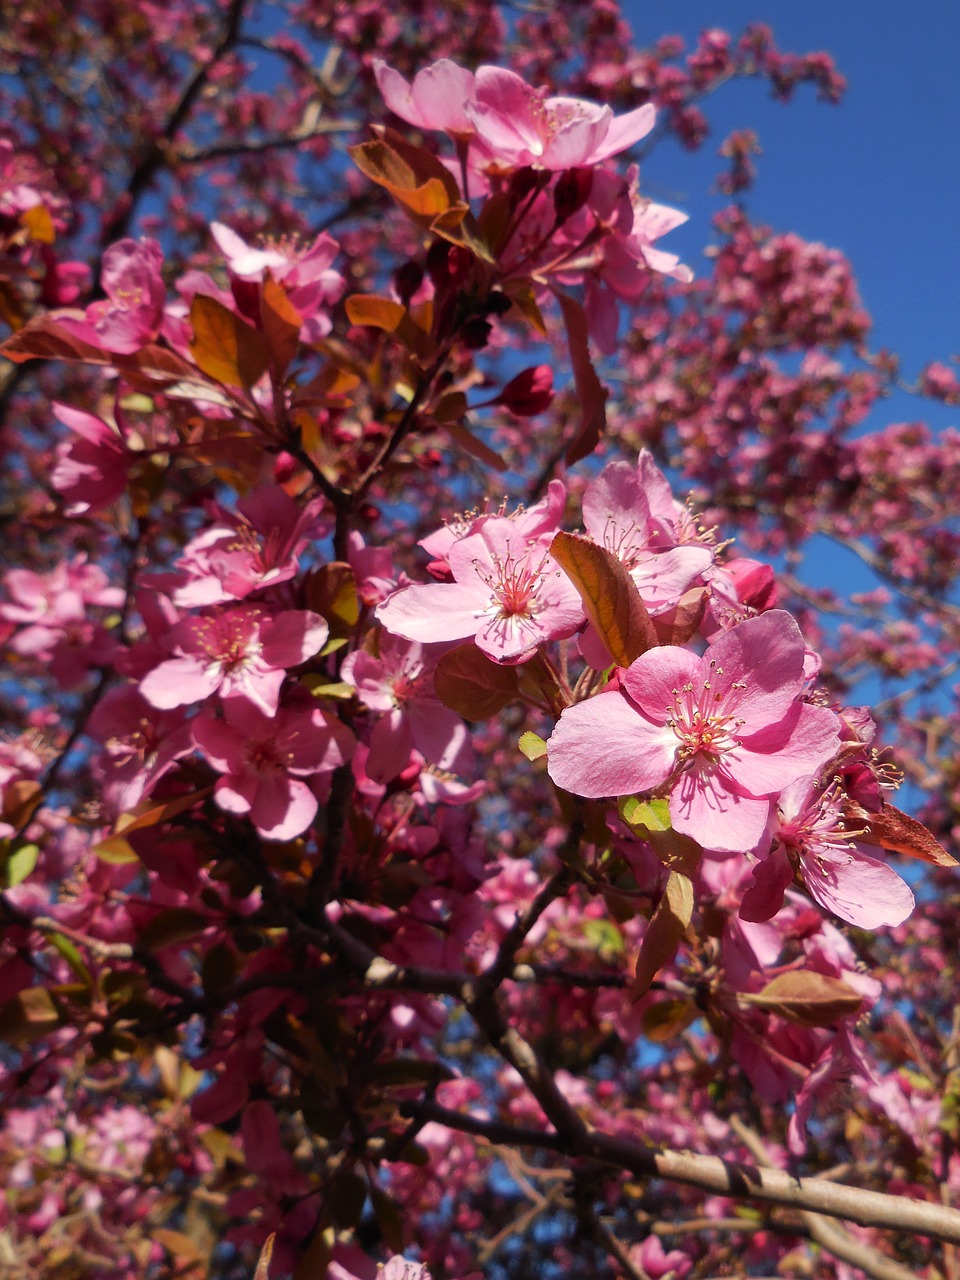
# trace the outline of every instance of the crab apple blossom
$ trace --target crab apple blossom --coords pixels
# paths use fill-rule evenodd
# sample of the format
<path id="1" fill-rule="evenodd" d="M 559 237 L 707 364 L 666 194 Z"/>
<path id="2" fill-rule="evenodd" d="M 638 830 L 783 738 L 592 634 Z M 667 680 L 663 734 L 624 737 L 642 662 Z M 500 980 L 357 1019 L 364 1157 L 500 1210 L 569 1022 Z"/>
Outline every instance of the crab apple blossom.
<path id="1" fill-rule="evenodd" d="M 317 814 L 319 801 L 306 779 L 327 775 L 349 758 L 354 744 L 351 733 L 317 708 L 308 710 L 282 709 L 267 717 L 259 707 L 241 698 L 232 698 L 225 704 L 223 720 L 202 713 L 192 724 L 193 739 L 206 758 L 222 776 L 215 785 L 214 797 L 219 807 L 230 814 L 248 815 L 256 830 L 267 839 L 289 840 L 305 831 Z"/>
<path id="2" fill-rule="evenodd" d="M 387 630 L 414 641 L 450 641 L 474 637 L 479 648 L 497 662 L 522 662 L 532 658 L 538 645 L 547 640 L 569 637 L 584 622 L 578 593 L 553 560 L 543 541 L 528 540 L 512 521 L 504 517 L 490 517 L 479 530 L 452 543 L 446 558 L 454 582 L 406 586 L 377 608 L 377 616 Z"/>
<path id="3" fill-rule="evenodd" d="M 514 169 L 529 165 L 551 170 L 565 170 L 577 166 L 595 165 L 631 147 L 653 129 L 656 110 L 649 104 L 617 117 L 609 107 L 574 98 L 549 95 L 528 85 L 521 77 L 503 68 L 483 66 L 476 72 L 472 96 L 464 101 L 464 114 L 473 127 L 477 141 L 491 165 L 499 169 Z"/>
<path id="4" fill-rule="evenodd" d="M 564 712 L 548 743 L 549 770 L 554 782 L 575 794 L 598 797 L 668 790 L 674 829 L 695 838 L 705 848 L 727 851 L 750 851 L 758 845 L 766 826 L 772 797 L 792 783 L 827 763 L 839 748 L 839 720 L 833 712 L 802 701 L 805 645 L 795 621 L 781 609 L 741 623 L 718 637 L 702 657 L 672 645 L 649 650 L 622 673 L 620 690 L 603 693 Z"/>
<path id="5" fill-rule="evenodd" d="M 157 336 L 162 325 L 166 291 L 161 274 L 163 255 L 160 245 L 152 239 L 133 240 L 128 238 L 113 245 L 104 253 L 100 284 L 107 296 L 105 301 L 90 303 L 83 319 L 67 314 L 60 314 L 59 324 L 69 332 L 97 348 L 118 354 L 131 354 Z"/>
<path id="6" fill-rule="evenodd" d="M 320 515 L 321 504 L 316 500 L 301 507 L 279 485 L 261 487 L 238 501 L 236 512 L 213 508 L 218 521 L 189 541 L 171 574 L 159 580 L 178 607 L 190 608 L 244 599 L 250 595 L 290 580 L 297 573 L 299 558 L 312 540 L 326 532 L 326 523 Z"/>
<path id="7" fill-rule="evenodd" d="M 162 710 L 200 702 L 217 692 L 223 698 L 244 697 L 270 715 L 276 711 L 287 670 L 297 666 L 319 651 L 328 637 L 328 624 L 318 615 L 306 610 L 287 610 L 271 616 L 263 608 L 244 607 L 183 619 L 168 633 L 165 644 L 176 655 L 153 668 L 140 682 L 140 691 L 150 704 Z"/>
<path id="8" fill-rule="evenodd" d="M 332 325 L 326 310 L 342 296 L 345 285 L 344 277 L 332 267 L 339 250 L 336 240 L 324 232 L 306 246 L 282 242 L 257 249 L 250 246 L 228 226 L 214 221 L 211 225 L 211 233 L 226 260 L 229 272 L 239 280 L 260 283 L 267 277 L 283 284 L 290 304 L 300 317 L 302 338 L 306 341 L 318 341 L 328 335 Z"/>
<path id="9" fill-rule="evenodd" d="M 850 830 L 844 817 L 842 793 L 838 782 L 823 787 L 817 777 L 802 777 L 783 789 L 774 806 L 764 844 L 757 851 L 763 858 L 754 871 L 753 884 L 744 895 L 739 914 L 747 920 L 768 920 L 782 905 L 785 890 L 792 884 L 796 864 L 812 897 L 829 911 L 852 924 L 869 929 L 899 924 L 911 914 L 915 904 L 914 893 L 890 865 L 866 852 L 857 841 L 857 828 Z"/>
<path id="10" fill-rule="evenodd" d="M 406 767 L 413 749 L 444 771 L 462 774 L 471 770 L 474 761 L 468 733 L 461 718 L 440 702 L 433 692 L 433 675 L 439 655 L 438 647 L 403 641 L 387 633 L 381 637 L 377 656 L 358 650 L 346 657 L 341 670 L 341 678 L 356 688 L 359 700 L 372 711 L 381 713 L 373 726 L 365 770 L 374 781 L 387 782 Z"/>
<path id="11" fill-rule="evenodd" d="M 693 276 L 666 239 L 687 214 L 658 202 L 661 140 L 701 149 L 727 81 L 760 78 L 783 100 L 806 86 L 833 101 L 843 86 L 828 56 L 781 51 L 765 26 L 638 45 L 616 0 L 506 6 L 495 1 L 77 0 L 65 24 L 34 0 L 7 7 L 0 51 L 0 433 L 4 454 L 0 791 L 0 1271 L 16 1279 L 477 1280 L 802 1274 L 954 1280 L 960 1217 L 956 860 L 960 823 L 956 670 L 960 437 L 951 427 L 886 421 L 907 388 L 947 412 L 958 394 L 942 351 L 916 370 L 877 350 L 845 257 L 751 220 L 751 131 L 721 141 L 715 190 L 740 202 L 686 227 L 708 245 Z M 867 585 L 824 587 L 824 546 L 850 551 Z M 905 775 L 904 813 L 888 796 Z"/>

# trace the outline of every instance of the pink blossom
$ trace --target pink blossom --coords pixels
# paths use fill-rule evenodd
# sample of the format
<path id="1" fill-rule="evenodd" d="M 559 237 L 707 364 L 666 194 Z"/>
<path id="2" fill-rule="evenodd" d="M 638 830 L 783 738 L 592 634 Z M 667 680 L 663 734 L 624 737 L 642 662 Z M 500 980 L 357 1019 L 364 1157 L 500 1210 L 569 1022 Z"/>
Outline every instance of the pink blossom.
<path id="1" fill-rule="evenodd" d="M 629 148 L 652 130 L 656 111 L 650 103 L 617 118 L 609 107 L 570 97 L 550 97 L 542 90 L 534 89 L 513 72 L 494 66 L 481 66 L 476 73 L 473 98 L 464 100 L 463 112 L 475 130 L 480 146 L 497 168 L 510 169 L 529 165 L 554 170 L 594 165 Z"/>
<path id="2" fill-rule="evenodd" d="M 87 618 L 87 606 L 96 605 L 117 608 L 126 599 L 123 589 L 110 586 L 106 574 L 97 566 L 88 564 L 84 554 L 67 563 L 61 563 L 45 576 L 23 569 L 8 570 L 3 579 L 12 601 L 0 605 L 0 617 L 12 622 L 28 624 L 10 640 L 10 647 L 16 653 L 48 664 L 60 687 L 69 688 L 85 679 L 91 667 L 102 666 L 112 660 L 117 648 L 116 642 L 103 626 Z"/>
<path id="3" fill-rule="evenodd" d="M 100 349 L 119 354 L 132 354 L 158 336 L 162 324 L 166 293 L 161 273 L 163 254 L 160 245 L 152 239 L 124 239 L 110 246 L 104 254 L 100 283 L 108 298 L 88 305 L 83 320 L 68 314 L 57 315 L 57 323 L 82 340 Z"/>
<path id="4" fill-rule="evenodd" d="M 131 684 L 109 690 L 99 701 L 87 724 L 87 732 L 105 748 L 93 767 L 102 782 L 104 799 L 115 812 L 129 811 L 177 761 L 190 753 L 193 747 L 192 736 L 182 711 L 158 712 Z"/>
<path id="5" fill-rule="evenodd" d="M 659 497 L 652 483 L 648 492 L 650 466 L 664 484 L 665 480 L 651 461 L 645 470 L 624 462 L 610 462 L 588 487 L 583 497 L 583 515 L 586 531 L 592 539 L 615 554 L 628 569 L 648 610 L 656 614 L 674 604 L 688 587 L 713 563 L 713 550 L 701 542 L 675 546 L 678 536 L 676 525 L 654 509 L 650 499 Z"/>
<path id="6" fill-rule="evenodd" d="M 530 165 L 553 170 L 593 165 L 631 147 L 653 129 L 655 110 L 650 103 L 617 118 L 609 107 L 574 98 L 547 96 L 545 91 L 532 88 L 516 73 L 491 65 L 480 66 L 475 76 L 445 58 L 418 73 L 411 84 L 380 60 L 374 64 L 378 85 L 390 110 L 417 128 L 443 130 L 454 136 L 472 137 L 490 163 L 502 171 Z"/>
<path id="7" fill-rule="evenodd" d="M 300 835 L 314 821 L 319 801 L 304 778 L 331 772 L 349 759 L 354 744 L 351 732 L 317 708 L 279 711 L 274 717 L 267 717 L 258 707 L 242 698 L 232 698 L 225 704 L 223 720 L 203 713 L 195 720 L 193 730 L 196 744 L 221 776 L 213 792 L 220 808 L 232 814 L 248 814 L 256 829 L 267 839 L 288 840 Z"/>
<path id="8" fill-rule="evenodd" d="M 413 749 L 444 771 L 463 773 L 471 767 L 472 757 L 467 729 L 461 718 L 441 703 L 433 691 L 433 674 L 439 654 L 436 646 L 425 646 L 383 633 L 380 640 L 378 657 L 359 649 L 347 656 L 340 671 L 342 679 L 356 688 L 360 701 L 370 709 L 382 713 L 376 721 L 370 740 L 366 772 L 376 782 L 388 782 L 406 767 Z"/>
<path id="9" fill-rule="evenodd" d="M 215 508 L 220 520 L 188 543 L 172 574 L 164 576 L 163 583 L 177 606 L 190 608 L 243 599 L 255 592 L 292 579 L 299 567 L 299 558 L 313 537 L 323 536 L 319 518 L 322 500 L 316 500 L 301 507 L 278 485 L 262 486 L 237 502 L 237 513 Z"/>
<path id="10" fill-rule="evenodd" d="M 630 1256 L 651 1280 L 680 1280 L 689 1275 L 693 1267 L 693 1263 L 688 1254 L 675 1250 L 665 1252 L 659 1238 L 650 1234 L 640 1245 L 632 1246 L 629 1251 Z"/>
<path id="11" fill-rule="evenodd" d="M 286 670 L 297 666 L 319 651 L 328 637 L 328 626 L 322 617 L 309 611 L 288 610 L 271 617 L 262 609 L 248 607 L 187 619 L 174 626 L 166 641 L 176 656 L 161 663 L 144 677 L 139 686 L 144 697 L 155 707 L 166 709 L 202 701 L 218 692 L 222 698 L 246 697 L 269 716 L 276 711 Z"/>
<path id="12" fill-rule="evenodd" d="M 418 544 L 434 558 L 429 569 L 437 576 L 446 576 L 450 573 L 447 556 L 450 549 L 456 541 L 480 530 L 485 522 L 495 517 L 506 518 L 513 522 L 518 534 L 529 541 L 543 539 L 559 530 L 566 503 L 566 487 L 561 480 L 554 479 L 549 482 L 546 495 L 530 507 L 521 506 L 507 514 L 504 503 L 496 511 L 478 511 L 456 516 L 440 529 L 424 538 Z"/>
<path id="13" fill-rule="evenodd" d="M 514 663 L 529 660 L 543 641 L 570 636 L 584 621 L 578 593 L 540 541 L 527 541 L 507 517 L 490 517 L 477 532 L 461 539 L 451 546 L 448 557 L 453 583 L 408 586 L 397 592 L 377 609 L 377 617 L 387 629 L 412 641 L 448 641 L 475 637 L 479 647 L 497 662 Z"/>
<path id="14" fill-rule="evenodd" d="M 818 770 L 837 753 L 840 723 L 832 711 L 801 702 L 805 646 L 795 621 L 784 611 L 772 611 L 723 633 L 700 658 L 685 649 L 669 645 L 647 651 L 621 675 L 621 689 L 607 692 L 565 710 L 548 743 L 550 777 L 560 786 L 576 794 L 595 798 L 669 789 L 672 826 L 709 849 L 744 852 L 758 846 L 767 824 L 771 797 L 802 776 Z"/>
<path id="15" fill-rule="evenodd" d="M 915 904 L 913 892 L 888 863 L 867 854 L 855 841 L 857 830 L 847 831 L 843 815 L 842 794 L 837 783 L 821 789 L 815 777 L 801 777 L 782 791 L 773 809 L 766 839 L 766 855 L 754 870 L 753 885 L 745 892 L 740 912 L 744 919 L 761 921 L 771 918 L 781 907 L 786 889 L 792 884 L 795 868 L 799 869 L 808 891 L 818 903 L 842 919 L 865 929 L 898 925 L 911 914 Z"/>
<path id="16" fill-rule="evenodd" d="M 388 109 L 408 123 L 422 129 L 441 130 L 454 135 L 470 136 L 474 130 L 465 110 L 465 105 L 474 100 L 474 75 L 448 59 L 442 59 L 417 73 L 412 82 L 408 82 L 401 74 L 379 59 L 372 63 L 378 86 Z"/>
<path id="17" fill-rule="evenodd" d="M 225 224 L 213 222 L 210 227 L 214 239 L 227 260 L 228 268 L 232 275 L 244 280 L 260 283 L 268 272 L 273 280 L 283 284 L 290 302 L 303 320 L 301 335 L 306 342 L 318 341 L 331 332 L 332 325 L 325 309 L 339 300 L 345 287 L 344 277 L 331 266 L 339 251 L 338 243 L 324 231 L 304 248 L 292 242 L 281 242 L 255 250 Z"/>
<path id="18" fill-rule="evenodd" d="M 57 418 L 75 433 L 75 438 L 57 446 L 57 462 L 51 475 L 51 483 L 68 503 L 65 511 L 68 516 L 83 514 L 93 509 L 109 506 L 126 492 L 129 468 L 132 458 L 119 431 L 94 415 L 67 405 L 53 402 L 52 407 Z"/>
<path id="19" fill-rule="evenodd" d="M 601 172 L 596 174 L 588 210 L 607 233 L 593 251 L 590 267 L 586 274 L 586 308 L 591 334 L 604 354 L 611 354 L 616 347 L 618 324 L 617 300 L 636 304 L 648 286 L 652 271 L 686 284 L 694 278 L 691 270 L 675 255 L 655 247 L 655 242 L 688 220 L 687 215 L 676 209 L 650 201 L 641 195 L 638 187 L 639 171 L 636 166 L 630 166 L 625 194 L 612 180 L 614 176 Z"/>

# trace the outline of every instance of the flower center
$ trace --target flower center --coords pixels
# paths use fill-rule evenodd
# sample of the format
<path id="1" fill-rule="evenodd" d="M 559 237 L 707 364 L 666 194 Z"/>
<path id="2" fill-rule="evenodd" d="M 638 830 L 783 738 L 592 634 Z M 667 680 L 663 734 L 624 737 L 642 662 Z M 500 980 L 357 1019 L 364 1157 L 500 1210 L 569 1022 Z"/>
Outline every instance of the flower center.
<path id="1" fill-rule="evenodd" d="M 726 695 L 715 690 L 710 680 L 705 680 L 699 690 L 691 683 L 671 691 L 673 699 L 669 708 L 671 716 L 667 723 L 680 741 L 678 758 L 681 763 L 698 756 L 713 764 L 726 753 L 740 744 L 736 733 L 744 721 L 722 711 Z M 711 662 L 718 675 L 723 672 Z M 738 683 L 735 688 L 745 687 Z"/>
<path id="2" fill-rule="evenodd" d="M 545 553 L 538 563 L 533 563 L 529 556 L 518 560 L 509 555 L 503 560 L 497 555 L 492 556 L 493 572 L 486 572 L 477 565 L 477 572 L 491 591 L 491 603 L 484 612 L 494 612 L 501 618 L 532 617 L 540 610 L 538 595 L 543 579 L 543 572 L 547 557 Z"/>

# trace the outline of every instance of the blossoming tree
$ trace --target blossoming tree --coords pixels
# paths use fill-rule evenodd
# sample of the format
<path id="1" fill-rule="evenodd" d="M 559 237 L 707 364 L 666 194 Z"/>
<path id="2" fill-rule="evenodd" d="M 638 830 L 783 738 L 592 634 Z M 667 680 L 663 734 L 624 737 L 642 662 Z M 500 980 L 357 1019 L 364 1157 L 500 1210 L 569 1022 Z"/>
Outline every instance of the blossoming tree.
<path id="1" fill-rule="evenodd" d="M 708 132 L 699 102 L 731 76 L 763 76 L 781 98 L 807 83 L 834 100 L 843 84 L 826 55 L 784 55 L 764 27 L 639 50 L 612 0 L 512 13 L 486 0 L 278 4 L 84 0 L 68 23 L 26 0 L 0 40 L 0 292 L 5 543 L 0 612 L 7 732 L 0 745 L 1 1271 L 12 1277 L 356 1277 L 621 1275 L 633 1280 L 782 1275 L 952 1280 L 960 1273 L 958 1070 L 955 705 L 958 437 L 867 418 L 898 370 L 869 347 L 869 324 L 841 255 L 750 223 L 751 139 L 727 138 L 720 187 L 742 198 L 715 219 L 710 273 L 697 277 L 668 247 L 685 214 L 644 196 L 635 159 L 666 133 L 697 149 Z M 877 590 L 848 602 L 797 571 L 813 534 L 851 547 L 877 575 Z M 960 381 L 937 361 L 918 374 L 915 392 L 957 404 Z M 858 690 L 868 677 L 885 692 L 872 712 Z"/>

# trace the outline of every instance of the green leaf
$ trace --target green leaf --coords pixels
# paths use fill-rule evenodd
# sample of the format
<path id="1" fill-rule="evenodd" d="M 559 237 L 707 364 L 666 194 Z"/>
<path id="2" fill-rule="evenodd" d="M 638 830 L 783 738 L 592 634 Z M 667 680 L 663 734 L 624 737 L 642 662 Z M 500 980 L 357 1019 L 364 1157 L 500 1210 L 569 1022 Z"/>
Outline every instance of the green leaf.
<path id="1" fill-rule="evenodd" d="M 538 735 L 531 731 L 526 731 L 521 736 L 518 743 L 520 751 L 528 761 L 533 762 L 546 756 L 547 752 L 546 742 Z"/>
<path id="2" fill-rule="evenodd" d="M 31 874 L 36 867 L 40 851 L 38 846 L 33 843 L 25 843 L 12 851 L 7 858 L 3 871 L 3 879 L 6 888 L 11 888 L 19 884 Z"/>
<path id="3" fill-rule="evenodd" d="M 47 934 L 47 940 L 66 962 L 77 977 L 85 986 L 92 987 L 93 983 L 92 976 L 75 944 L 70 939 L 59 933 Z"/>
<path id="4" fill-rule="evenodd" d="M 551 543 L 550 553 L 577 589 L 586 613 L 603 643 L 618 666 L 627 667 L 643 653 L 657 644 L 657 638 L 649 615 L 634 582 L 625 566 L 612 552 L 582 536 L 558 532 Z"/>
<path id="5" fill-rule="evenodd" d="M 672 829 L 668 800 L 663 797 L 645 801 L 631 795 L 618 800 L 618 813 L 632 832 L 647 843 L 661 862 L 672 871 L 677 871 L 690 878 L 694 876 L 702 855 L 702 847 L 691 838 Z"/>
<path id="6" fill-rule="evenodd" d="M 98 843 L 93 850 L 96 857 L 109 865 L 124 865 L 139 861 L 138 856 L 126 839 L 120 835 L 106 838 Z"/>
<path id="7" fill-rule="evenodd" d="M 353 697 L 356 692 L 354 686 L 344 681 L 329 683 L 324 683 L 325 677 L 314 675 L 308 675 L 300 682 L 316 697 L 328 697 L 345 700 Z"/>
<path id="8" fill-rule="evenodd" d="M 611 919 L 588 919 L 583 926 L 583 936 L 596 951 L 607 955 L 622 956 L 625 950 L 625 945 L 622 933 Z"/>
<path id="9" fill-rule="evenodd" d="M 645 994 L 659 971 L 674 958 L 680 942 L 692 917 L 694 901 L 692 881 L 682 873 L 671 871 L 662 897 L 644 934 L 637 959 L 635 980 L 630 993 L 631 999 L 636 1000 Z"/>

